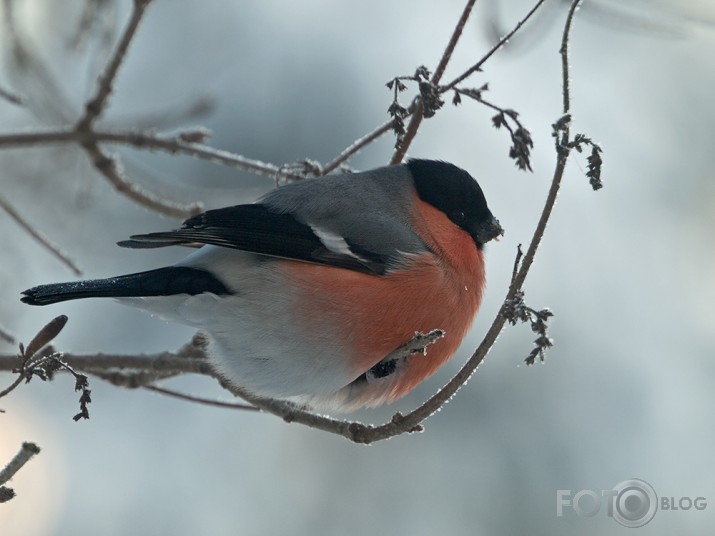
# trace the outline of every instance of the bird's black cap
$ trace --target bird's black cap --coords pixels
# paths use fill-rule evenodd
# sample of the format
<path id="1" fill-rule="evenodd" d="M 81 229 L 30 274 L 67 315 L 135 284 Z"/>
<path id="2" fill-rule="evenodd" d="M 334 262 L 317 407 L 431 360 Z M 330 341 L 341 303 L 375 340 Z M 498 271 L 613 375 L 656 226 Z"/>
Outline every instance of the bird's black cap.
<path id="1" fill-rule="evenodd" d="M 485 243 L 503 234 L 503 230 L 489 209 L 483 192 L 476 180 L 466 171 L 448 162 L 432 160 L 410 159 L 406 165 L 412 175 L 417 193 L 422 200 L 443 212 L 450 220 L 470 234 L 478 248 L 482 248 Z"/>

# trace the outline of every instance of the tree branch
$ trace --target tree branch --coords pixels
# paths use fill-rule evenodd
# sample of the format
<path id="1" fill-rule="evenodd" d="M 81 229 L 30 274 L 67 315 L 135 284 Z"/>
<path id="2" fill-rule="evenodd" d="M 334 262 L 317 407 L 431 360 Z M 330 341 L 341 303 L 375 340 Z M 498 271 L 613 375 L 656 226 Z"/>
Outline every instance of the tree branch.
<path id="1" fill-rule="evenodd" d="M 297 175 L 283 171 L 278 166 L 193 142 L 195 130 L 170 134 L 160 134 L 132 131 L 85 131 L 60 129 L 0 135 L 0 148 L 34 147 L 40 145 L 83 144 L 114 144 L 136 147 L 134 148 L 160 151 L 175 155 L 179 154 L 198 158 L 218 164 L 243 170 L 274 179 L 298 179 Z M 356 141 L 352 146 L 361 145 L 351 151 L 352 155 L 365 145 L 362 140 L 368 137 Z M 371 141 L 384 133 L 376 131 L 368 135 Z M 332 170 L 343 162 L 339 161 Z"/>
<path id="2" fill-rule="evenodd" d="M 154 385 L 145 385 L 144 388 L 148 390 L 172 397 L 188 401 L 217 407 L 254 411 L 258 411 L 257 407 L 245 404 L 237 403 L 233 403 L 214 400 L 194 396 Z"/>
<path id="3" fill-rule="evenodd" d="M 193 203 L 189 205 L 183 205 L 170 201 L 162 199 L 146 191 L 137 184 L 131 181 L 123 172 L 116 158 L 107 154 L 94 142 L 87 142 L 82 144 L 90 160 L 94 166 L 120 194 L 142 206 L 168 216 L 184 219 L 203 211 L 201 203 Z"/>
<path id="4" fill-rule="evenodd" d="M 215 373 L 205 357 L 184 357 L 172 352 L 163 352 L 155 354 L 126 355 L 108 354 L 92 354 L 80 355 L 62 352 L 62 360 L 75 369 L 90 373 L 114 369 L 123 370 L 129 369 L 147 371 L 158 373 L 194 373 L 213 377 Z M 0 355 L 0 371 L 11 371 L 17 368 L 20 363 L 17 355 Z"/>

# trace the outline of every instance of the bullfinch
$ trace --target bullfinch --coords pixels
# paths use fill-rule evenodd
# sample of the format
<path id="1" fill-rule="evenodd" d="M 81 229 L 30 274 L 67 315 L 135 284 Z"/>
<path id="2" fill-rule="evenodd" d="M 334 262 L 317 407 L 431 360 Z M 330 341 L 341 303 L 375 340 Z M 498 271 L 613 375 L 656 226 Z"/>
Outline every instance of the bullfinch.
<path id="1" fill-rule="evenodd" d="M 110 297 L 173 321 L 201 329 L 208 337 L 207 353 L 212 365 L 226 381 L 260 396 L 281 399 L 319 410 L 349 411 L 393 401 L 409 392 L 455 353 L 478 311 L 485 284 L 484 245 L 503 233 L 475 179 L 462 169 L 442 161 L 412 159 L 405 164 L 296 182 L 273 191 L 255 203 L 210 210 L 186 220 L 178 230 L 136 235 L 118 245 L 133 248 L 151 248 L 178 245 L 203 245 L 197 251 L 173 266 L 104 279 L 42 285 L 24 291 L 22 301 L 35 306 L 83 298 Z M 412 339 L 416 332 L 426 332 L 441 328 L 446 335 L 428 348 L 426 356 L 419 353 L 385 362 L 386 356 Z"/>

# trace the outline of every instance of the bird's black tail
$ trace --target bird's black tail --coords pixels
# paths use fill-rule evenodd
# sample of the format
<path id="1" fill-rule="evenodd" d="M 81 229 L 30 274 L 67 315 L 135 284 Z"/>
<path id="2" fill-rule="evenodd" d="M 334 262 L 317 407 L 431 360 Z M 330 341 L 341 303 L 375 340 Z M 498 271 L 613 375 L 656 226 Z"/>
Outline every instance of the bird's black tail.
<path id="1" fill-rule="evenodd" d="M 144 272 L 103 279 L 41 285 L 24 291 L 21 301 L 31 305 L 46 305 L 69 300 L 98 297 L 135 297 L 166 296 L 180 294 L 196 295 L 207 292 L 219 295 L 232 293 L 222 282 L 209 272 L 195 268 L 179 266 L 172 266 Z"/>

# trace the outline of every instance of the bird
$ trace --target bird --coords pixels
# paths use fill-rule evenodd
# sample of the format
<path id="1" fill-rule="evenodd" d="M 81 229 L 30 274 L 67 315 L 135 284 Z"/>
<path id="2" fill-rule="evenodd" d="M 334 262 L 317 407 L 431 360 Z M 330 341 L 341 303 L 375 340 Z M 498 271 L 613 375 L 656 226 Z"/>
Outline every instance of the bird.
<path id="1" fill-rule="evenodd" d="M 133 235 L 117 245 L 137 249 L 173 246 L 199 246 L 192 254 L 174 265 L 111 278 L 39 285 L 23 292 L 22 302 L 40 306 L 83 298 L 111 298 L 174 322 L 198 328 L 206 337 L 206 354 L 213 368 L 224 381 L 256 396 L 280 400 L 313 410 L 347 412 L 392 402 L 413 390 L 454 354 L 470 328 L 480 306 L 485 286 L 484 244 L 503 235 L 503 229 L 490 210 L 480 185 L 467 171 L 441 160 L 411 159 L 405 163 L 359 172 L 330 175 L 288 183 L 251 203 L 204 211 L 184 221 L 180 229 Z M 445 335 L 426 349 L 426 356 L 419 352 L 386 360 L 387 356 L 420 334 L 440 329 Z"/>

